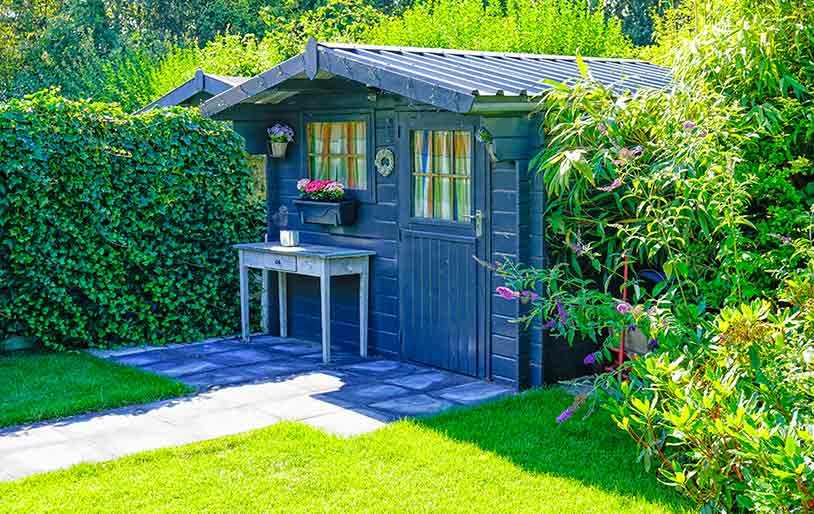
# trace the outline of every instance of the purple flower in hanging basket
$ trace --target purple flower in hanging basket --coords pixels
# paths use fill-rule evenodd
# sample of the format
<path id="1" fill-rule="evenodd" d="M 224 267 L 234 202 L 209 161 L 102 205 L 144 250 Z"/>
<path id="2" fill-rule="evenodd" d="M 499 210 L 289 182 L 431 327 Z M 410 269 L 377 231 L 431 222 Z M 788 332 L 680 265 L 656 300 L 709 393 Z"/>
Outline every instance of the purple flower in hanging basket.
<path id="1" fill-rule="evenodd" d="M 659 342 L 657 338 L 652 338 L 648 343 L 648 347 L 650 350 L 654 350 L 659 348 Z"/>
<path id="2" fill-rule="evenodd" d="M 586 365 L 590 366 L 596 363 L 596 356 L 594 353 L 590 353 L 584 357 L 583 362 Z"/>
<path id="3" fill-rule="evenodd" d="M 628 328 L 628 333 L 633 333 L 637 328 L 636 324 L 630 324 Z"/>
<path id="4" fill-rule="evenodd" d="M 616 306 L 616 310 L 621 314 L 626 314 L 630 312 L 631 310 L 631 306 L 630 304 L 626 302 L 622 302 Z"/>
<path id="5" fill-rule="evenodd" d="M 535 301 L 540 296 L 533 291 L 527 290 L 523 290 L 525 291 L 520 292 L 519 296 L 521 303 L 526 304 Z"/>
<path id="6" fill-rule="evenodd" d="M 294 141 L 294 130 L 289 125 L 278 123 L 267 129 L 269 141 L 276 143 L 289 143 Z"/>
<path id="7" fill-rule="evenodd" d="M 498 286 L 495 291 L 504 299 L 507 300 L 513 300 L 519 296 L 520 294 L 507 287 L 503 286 Z"/>
<path id="8" fill-rule="evenodd" d="M 558 322 L 555 320 L 548 320 L 543 326 L 543 328 L 550 329 L 554 328 L 558 326 Z"/>

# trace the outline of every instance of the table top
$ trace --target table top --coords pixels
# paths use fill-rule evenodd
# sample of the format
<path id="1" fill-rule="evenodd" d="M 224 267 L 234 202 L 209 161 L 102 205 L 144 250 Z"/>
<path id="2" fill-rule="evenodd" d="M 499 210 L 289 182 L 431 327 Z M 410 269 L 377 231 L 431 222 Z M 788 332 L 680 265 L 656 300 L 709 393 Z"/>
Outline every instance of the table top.
<path id="1" fill-rule="evenodd" d="M 275 242 L 246 243 L 233 245 L 234 248 L 240 251 L 248 251 L 262 253 L 315 257 L 322 259 L 337 259 L 353 257 L 372 256 L 377 254 L 373 251 L 353 248 L 303 244 L 292 247 L 286 247 L 275 241 Z"/>

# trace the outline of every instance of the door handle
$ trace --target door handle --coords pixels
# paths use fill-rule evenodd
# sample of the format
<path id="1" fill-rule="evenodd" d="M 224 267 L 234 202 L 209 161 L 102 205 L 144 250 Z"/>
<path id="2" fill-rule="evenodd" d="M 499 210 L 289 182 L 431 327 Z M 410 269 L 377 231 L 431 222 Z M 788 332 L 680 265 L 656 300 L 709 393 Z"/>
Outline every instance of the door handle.
<path id="1" fill-rule="evenodd" d="M 468 214 L 464 214 L 462 217 L 465 219 L 470 221 L 473 220 L 475 221 L 475 238 L 481 238 L 483 234 L 483 214 L 480 209 L 476 209 L 473 215 Z"/>

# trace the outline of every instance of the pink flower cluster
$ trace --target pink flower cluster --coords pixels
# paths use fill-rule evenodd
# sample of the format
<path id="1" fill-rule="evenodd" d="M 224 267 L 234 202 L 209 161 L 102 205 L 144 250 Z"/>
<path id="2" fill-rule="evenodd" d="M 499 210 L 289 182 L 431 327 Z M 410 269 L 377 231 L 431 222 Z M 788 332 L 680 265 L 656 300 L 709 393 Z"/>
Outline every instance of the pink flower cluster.
<path id="1" fill-rule="evenodd" d="M 539 298 L 538 294 L 530 290 L 516 291 L 504 286 L 496 287 L 496 293 L 506 300 L 510 300 L 519 299 L 521 303 L 527 304 Z"/>
<path id="2" fill-rule="evenodd" d="M 303 197 L 323 201 L 333 201 L 340 200 L 344 197 L 345 193 L 344 185 L 340 182 L 331 180 L 320 180 L 302 179 L 297 182 L 297 188 Z"/>
<path id="3" fill-rule="evenodd" d="M 329 180 L 316 180 L 302 179 L 297 182 L 297 189 L 302 192 L 313 193 L 324 191 L 344 191 L 344 185 L 340 182 Z"/>

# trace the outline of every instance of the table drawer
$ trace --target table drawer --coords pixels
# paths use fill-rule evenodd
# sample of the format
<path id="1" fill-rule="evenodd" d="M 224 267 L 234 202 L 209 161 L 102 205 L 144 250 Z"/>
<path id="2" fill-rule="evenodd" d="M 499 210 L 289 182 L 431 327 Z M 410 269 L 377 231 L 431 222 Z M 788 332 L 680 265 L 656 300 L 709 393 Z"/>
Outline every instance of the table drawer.
<path id="1" fill-rule="evenodd" d="M 249 267 L 292 272 L 297 271 L 296 256 L 254 252 L 245 252 L 243 258 L 244 264 Z"/>
<path id="2" fill-rule="evenodd" d="M 338 276 L 356 274 L 360 274 L 364 270 L 366 257 L 359 259 L 360 258 L 349 259 L 333 260 L 330 262 L 331 276 Z"/>
<path id="3" fill-rule="evenodd" d="M 311 276 L 320 276 L 323 264 L 322 260 L 318 258 L 305 256 L 298 257 L 297 268 L 298 266 L 298 273 Z"/>

